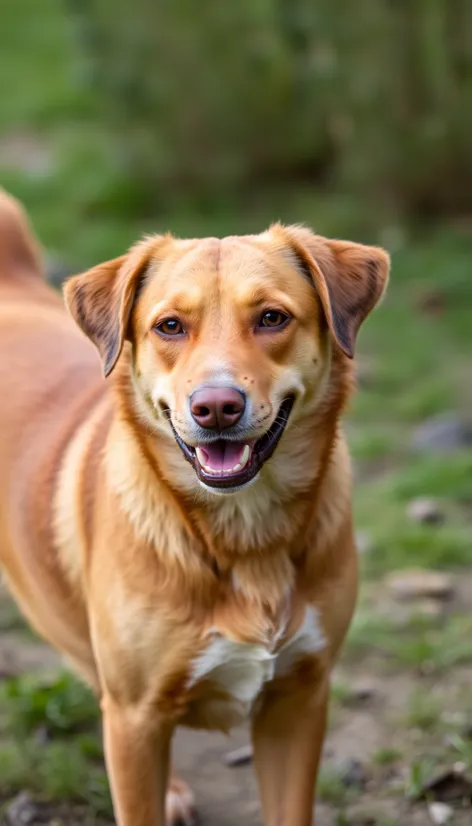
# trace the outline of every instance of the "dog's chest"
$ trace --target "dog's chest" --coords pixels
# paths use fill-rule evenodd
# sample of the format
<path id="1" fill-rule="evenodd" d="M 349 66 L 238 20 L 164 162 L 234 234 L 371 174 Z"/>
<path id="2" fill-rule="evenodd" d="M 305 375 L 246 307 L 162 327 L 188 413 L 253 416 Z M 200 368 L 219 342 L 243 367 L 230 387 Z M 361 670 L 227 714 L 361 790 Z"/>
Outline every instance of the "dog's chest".
<path id="1" fill-rule="evenodd" d="M 274 653 L 269 646 L 261 644 L 251 644 L 234 641 L 214 631 L 207 648 L 194 660 L 191 677 L 191 685 L 196 685 L 201 681 L 206 680 L 222 691 L 232 705 L 233 716 L 243 718 L 249 714 L 256 699 L 265 683 L 278 676 L 290 673 L 294 665 L 305 656 L 312 655 L 322 650 L 326 644 L 319 621 L 318 613 L 314 607 L 306 608 L 304 621 L 298 631 Z"/>

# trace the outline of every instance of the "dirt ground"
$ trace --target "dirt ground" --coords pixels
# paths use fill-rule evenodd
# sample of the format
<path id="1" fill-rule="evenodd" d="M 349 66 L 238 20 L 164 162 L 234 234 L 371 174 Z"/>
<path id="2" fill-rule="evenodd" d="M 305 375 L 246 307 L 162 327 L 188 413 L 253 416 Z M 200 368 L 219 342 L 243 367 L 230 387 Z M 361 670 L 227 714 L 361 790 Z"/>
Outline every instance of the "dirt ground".
<path id="1" fill-rule="evenodd" d="M 404 670 L 392 669 L 388 659 L 373 645 L 359 657 L 359 639 L 354 638 L 352 651 L 350 645 L 334 677 L 331 717 L 325 748 L 316 813 L 316 826 L 343 826 L 350 823 L 359 826 L 430 826 L 434 823 L 427 802 L 411 803 L 405 791 L 415 758 L 423 760 L 429 751 L 446 750 L 440 765 L 452 766 L 454 762 L 447 751 L 444 729 L 439 719 L 455 710 L 462 722 L 472 720 L 472 668 L 470 664 L 456 665 L 452 671 L 429 674 L 417 669 Z M 191 784 L 197 799 L 200 822 L 209 826 L 261 825 L 261 820 L 253 771 L 251 764 L 230 767 L 225 763 L 229 751 L 248 744 L 248 732 L 243 727 L 230 738 L 191 731 L 179 731 L 175 743 L 175 762 L 183 777 Z M 56 655 L 22 628 L 18 620 L 6 622 L 3 618 L 4 631 L 0 634 L 0 679 L 8 680 L 12 675 L 51 672 L 59 666 Z M 19 795 L 4 795 L 4 824 L 47 823 L 51 825 L 110 822 L 90 815 L 85 804 L 41 802 L 40 795 L 26 796 L 26 809 L 17 817 L 10 804 Z M 437 611 L 458 612 L 471 593 L 472 579 L 462 577 L 455 584 L 454 604 L 436 605 Z M 472 822 L 472 809 L 456 799 L 452 803 L 453 820 L 441 821 L 463 826 Z M 384 612 L 395 604 L 377 584 L 373 593 L 363 597 L 362 604 L 381 605 Z M 0 618 L 10 617 L 12 609 L 7 596 L 2 593 Z M 414 708 L 410 698 L 417 697 L 420 690 L 424 699 Z M 374 625 L 376 614 L 368 613 Z"/>

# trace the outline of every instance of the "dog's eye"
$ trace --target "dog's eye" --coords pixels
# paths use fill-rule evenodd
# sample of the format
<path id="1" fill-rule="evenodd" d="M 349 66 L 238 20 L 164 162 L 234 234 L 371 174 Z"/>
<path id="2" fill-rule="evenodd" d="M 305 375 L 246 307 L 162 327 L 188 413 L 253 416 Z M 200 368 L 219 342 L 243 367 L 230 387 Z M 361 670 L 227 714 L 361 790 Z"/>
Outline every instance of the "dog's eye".
<path id="1" fill-rule="evenodd" d="M 169 318 L 155 325 L 155 330 L 159 333 L 165 336 L 179 336 L 184 334 L 184 329 L 181 322 L 176 318 Z"/>
<path id="2" fill-rule="evenodd" d="M 268 310 L 263 313 L 259 322 L 258 326 L 264 328 L 278 328 L 282 326 L 289 320 L 289 316 L 282 312 L 277 310 Z"/>

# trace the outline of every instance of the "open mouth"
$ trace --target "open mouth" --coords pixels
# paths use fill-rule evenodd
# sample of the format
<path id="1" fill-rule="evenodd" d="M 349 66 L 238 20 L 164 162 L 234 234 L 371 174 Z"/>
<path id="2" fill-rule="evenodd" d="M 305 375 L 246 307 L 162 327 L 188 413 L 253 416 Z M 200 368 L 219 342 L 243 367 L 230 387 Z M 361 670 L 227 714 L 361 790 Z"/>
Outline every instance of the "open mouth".
<path id="1" fill-rule="evenodd" d="M 294 397 L 292 396 L 284 400 L 280 407 L 274 422 L 270 429 L 258 440 L 246 441 L 238 441 L 222 438 L 193 447 L 183 441 L 172 425 L 175 438 L 185 457 L 193 467 L 199 479 L 210 487 L 221 489 L 237 488 L 251 481 L 257 474 L 265 462 L 272 456 L 283 433 L 294 403 Z"/>

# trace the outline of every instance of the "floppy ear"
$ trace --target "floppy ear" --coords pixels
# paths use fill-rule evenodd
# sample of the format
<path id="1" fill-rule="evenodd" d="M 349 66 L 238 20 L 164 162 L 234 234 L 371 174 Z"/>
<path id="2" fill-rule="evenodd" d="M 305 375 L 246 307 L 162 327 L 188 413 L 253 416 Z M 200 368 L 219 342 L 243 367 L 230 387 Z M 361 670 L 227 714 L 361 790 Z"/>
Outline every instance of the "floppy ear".
<path id="1" fill-rule="evenodd" d="M 289 227 L 286 231 L 292 252 L 303 274 L 311 279 L 319 296 L 330 331 L 340 348 L 349 358 L 353 358 L 357 333 L 362 323 L 379 301 L 387 287 L 390 265 L 390 257 L 383 248 L 351 242 L 326 239 L 302 227 Z"/>
<path id="2" fill-rule="evenodd" d="M 121 353 L 124 341 L 127 337 L 129 319 L 138 286 L 153 258 L 160 239 L 155 237 L 140 242 L 131 249 L 129 253 L 99 265 L 80 275 L 75 276 L 68 280 L 64 287 L 64 296 L 67 307 L 77 324 L 98 349 L 102 361 L 105 378 L 111 373 Z"/>

